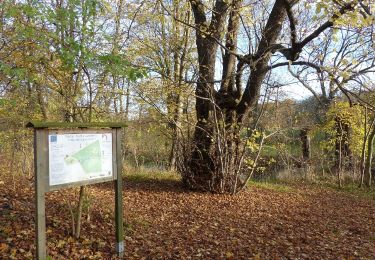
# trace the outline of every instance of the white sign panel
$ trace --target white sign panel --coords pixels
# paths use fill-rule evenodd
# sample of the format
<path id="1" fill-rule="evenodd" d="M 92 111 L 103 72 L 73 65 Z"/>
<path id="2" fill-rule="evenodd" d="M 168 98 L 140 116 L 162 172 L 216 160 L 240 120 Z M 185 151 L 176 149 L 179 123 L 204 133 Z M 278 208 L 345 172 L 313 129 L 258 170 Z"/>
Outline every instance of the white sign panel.
<path id="1" fill-rule="evenodd" d="M 99 134 L 49 134 L 49 186 L 72 183 L 100 178 L 113 176 L 112 163 L 112 133 L 101 133 Z"/>

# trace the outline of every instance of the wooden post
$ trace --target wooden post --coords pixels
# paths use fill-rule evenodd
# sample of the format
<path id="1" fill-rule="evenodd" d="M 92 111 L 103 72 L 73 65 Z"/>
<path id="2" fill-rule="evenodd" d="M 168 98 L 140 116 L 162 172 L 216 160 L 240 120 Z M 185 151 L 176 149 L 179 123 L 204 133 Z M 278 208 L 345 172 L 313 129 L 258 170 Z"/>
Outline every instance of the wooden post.
<path id="1" fill-rule="evenodd" d="M 36 258 L 42 260 L 46 259 L 46 232 L 45 209 L 45 193 L 46 183 L 48 183 L 48 152 L 47 154 L 48 146 L 48 135 L 47 130 L 43 129 L 34 129 L 34 153 L 35 175 L 36 212 Z"/>
<path id="2" fill-rule="evenodd" d="M 36 228 L 36 258 L 43 260 L 47 259 L 46 235 L 45 192 L 73 186 L 79 186 L 115 180 L 114 184 L 115 192 L 115 215 L 116 237 L 116 253 L 122 258 L 124 254 L 123 223 L 122 188 L 122 163 L 121 140 L 121 127 L 126 126 L 120 123 L 101 123 L 87 124 L 70 123 L 70 124 L 54 122 L 30 122 L 25 126 L 34 128 L 34 156 L 35 178 Z M 113 175 L 109 177 L 97 178 L 98 179 L 77 181 L 70 183 L 69 182 L 55 185 L 50 185 L 49 178 L 49 136 L 52 128 L 55 135 L 61 131 L 63 133 L 71 133 L 75 134 L 79 130 L 73 131 L 74 128 L 92 128 L 87 131 L 90 133 L 112 133 L 112 165 Z M 97 128 L 106 129 L 111 128 L 113 130 L 92 130 Z"/>
<path id="3" fill-rule="evenodd" d="M 116 128 L 114 132 L 115 132 L 116 156 L 116 163 L 115 168 L 116 166 L 117 177 L 115 181 L 115 217 L 116 239 L 116 251 L 119 257 L 123 258 L 124 252 L 123 229 L 123 217 L 122 194 L 122 163 L 121 140 L 121 128 Z"/>

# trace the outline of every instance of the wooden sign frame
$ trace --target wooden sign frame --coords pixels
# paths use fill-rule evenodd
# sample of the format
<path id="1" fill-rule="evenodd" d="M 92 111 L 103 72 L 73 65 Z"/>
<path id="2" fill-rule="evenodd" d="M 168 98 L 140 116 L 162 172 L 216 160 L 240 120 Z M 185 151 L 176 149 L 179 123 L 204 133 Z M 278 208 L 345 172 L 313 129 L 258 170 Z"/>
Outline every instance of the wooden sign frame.
<path id="1" fill-rule="evenodd" d="M 35 178 L 35 192 L 36 214 L 36 257 L 43 260 L 47 258 L 46 249 L 46 231 L 45 198 L 45 193 L 47 192 L 69 187 L 80 186 L 110 181 L 114 181 L 115 195 L 115 207 L 116 251 L 119 257 L 123 257 L 124 251 L 123 228 L 122 184 L 122 154 L 121 150 L 122 128 L 126 125 L 119 123 L 85 123 L 87 124 L 71 123 L 43 122 L 30 122 L 25 126 L 34 128 L 34 156 Z M 112 176 L 56 185 L 50 185 L 49 180 L 49 141 L 48 139 L 50 134 L 81 134 L 83 133 L 112 133 Z"/>

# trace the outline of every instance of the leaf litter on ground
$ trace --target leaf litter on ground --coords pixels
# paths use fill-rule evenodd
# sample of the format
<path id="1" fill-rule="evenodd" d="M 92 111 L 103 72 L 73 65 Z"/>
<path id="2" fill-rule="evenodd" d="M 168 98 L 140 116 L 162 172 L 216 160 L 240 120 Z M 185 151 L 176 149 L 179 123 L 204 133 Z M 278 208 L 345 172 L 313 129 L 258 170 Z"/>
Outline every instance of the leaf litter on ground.
<path id="1" fill-rule="evenodd" d="M 288 258 L 309 259 L 343 259 L 354 258 L 375 259 L 375 199 L 356 196 L 321 187 L 305 185 L 274 189 L 261 185 L 252 185 L 246 190 L 234 196 L 185 191 L 177 179 L 148 178 L 135 178 L 125 176 L 123 192 L 125 259 L 250 259 Z M 114 227 L 114 194 L 112 182 L 90 186 L 89 222 L 85 220 L 86 209 L 83 219 L 82 234 L 81 239 L 76 239 L 71 236 L 71 218 L 68 202 L 78 200 L 78 190 L 74 188 L 46 194 L 47 253 L 53 259 L 116 259 Z M 14 184 L 14 179 L 2 177 L 0 187 L 0 259 L 30 259 L 35 257 L 35 212 L 33 183 L 19 176 Z"/>

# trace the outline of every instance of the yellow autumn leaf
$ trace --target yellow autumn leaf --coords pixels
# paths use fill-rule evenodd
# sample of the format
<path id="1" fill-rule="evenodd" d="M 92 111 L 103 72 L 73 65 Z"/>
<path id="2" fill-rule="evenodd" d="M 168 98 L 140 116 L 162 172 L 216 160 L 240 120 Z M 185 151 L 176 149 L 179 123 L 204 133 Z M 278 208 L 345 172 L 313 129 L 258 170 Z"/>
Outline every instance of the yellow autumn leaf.
<path id="1" fill-rule="evenodd" d="M 4 243 L 0 243 L 0 252 L 6 252 L 9 248 L 9 246 L 8 245 Z"/>

